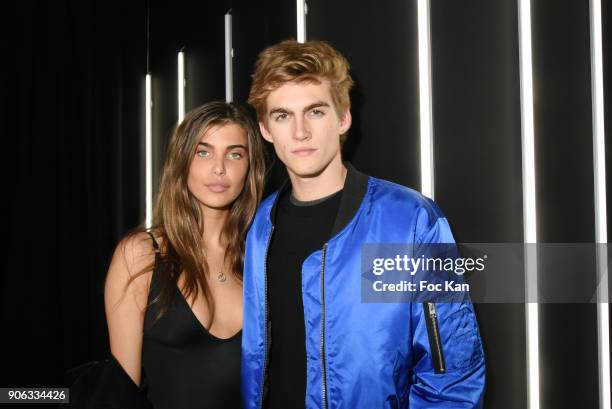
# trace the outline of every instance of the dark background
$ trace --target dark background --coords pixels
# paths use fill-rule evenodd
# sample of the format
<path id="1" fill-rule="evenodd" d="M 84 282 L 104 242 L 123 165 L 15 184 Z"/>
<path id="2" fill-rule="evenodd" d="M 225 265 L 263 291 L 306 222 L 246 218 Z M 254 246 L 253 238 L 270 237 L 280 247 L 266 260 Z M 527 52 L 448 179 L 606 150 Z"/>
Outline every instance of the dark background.
<path id="1" fill-rule="evenodd" d="M 3 341 L 0 386 L 65 386 L 64 371 L 87 361 L 104 358 L 109 353 L 103 306 L 103 281 L 116 241 L 143 220 L 144 77 L 148 69 L 152 73 L 155 156 L 159 168 L 170 132 L 176 123 L 176 53 L 183 47 L 186 53 L 186 110 L 214 99 L 224 99 L 223 15 L 232 8 L 234 31 L 234 100 L 246 101 L 254 60 L 263 47 L 296 35 L 294 0 L 230 1 L 63 1 L 52 2 L 20 1 L 11 3 L 3 16 L 9 32 L 2 82 L 5 139 L 9 142 L 5 162 L 8 244 L 4 251 L 1 287 Z M 450 220 L 458 242 L 523 242 L 520 98 L 517 1 L 513 0 L 431 0 L 431 27 L 436 199 Z M 587 0 L 532 0 L 532 30 L 535 113 L 538 240 L 544 242 L 594 242 L 594 219 L 589 4 Z M 344 155 L 366 173 L 420 189 L 416 1 L 308 1 L 307 38 L 328 40 L 349 58 L 357 85 L 352 95 L 354 121 Z M 598 408 L 596 305 L 541 305 L 540 310 L 541 408 Z M 523 304 L 482 304 L 476 306 L 487 359 L 486 408 L 526 408 L 526 388 L 525 309 Z M 603 0 L 604 62 L 608 170 L 612 162 L 611 73 L 611 2 Z M 277 165 L 272 173 L 269 190 L 277 186 L 284 173 Z M 608 191 L 612 177 L 608 171 Z"/>

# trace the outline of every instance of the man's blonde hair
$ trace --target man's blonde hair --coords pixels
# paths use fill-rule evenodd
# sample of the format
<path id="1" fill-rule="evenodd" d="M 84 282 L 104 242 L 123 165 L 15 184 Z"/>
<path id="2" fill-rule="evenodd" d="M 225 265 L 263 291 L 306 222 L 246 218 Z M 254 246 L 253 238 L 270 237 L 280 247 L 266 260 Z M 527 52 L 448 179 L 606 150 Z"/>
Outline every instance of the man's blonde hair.
<path id="1" fill-rule="evenodd" d="M 326 42 L 320 41 L 311 41 L 300 43 L 294 40 L 285 40 L 262 51 L 257 60 L 248 102 L 255 108 L 258 120 L 262 121 L 267 110 L 266 99 L 270 93 L 285 83 L 290 82 L 307 82 L 320 83 L 322 78 L 329 81 L 331 95 L 337 114 L 340 116 L 350 109 L 350 101 L 349 92 L 354 84 L 349 72 L 349 64 L 345 57 Z M 345 141 L 346 133 L 341 138 L 341 142 Z"/>

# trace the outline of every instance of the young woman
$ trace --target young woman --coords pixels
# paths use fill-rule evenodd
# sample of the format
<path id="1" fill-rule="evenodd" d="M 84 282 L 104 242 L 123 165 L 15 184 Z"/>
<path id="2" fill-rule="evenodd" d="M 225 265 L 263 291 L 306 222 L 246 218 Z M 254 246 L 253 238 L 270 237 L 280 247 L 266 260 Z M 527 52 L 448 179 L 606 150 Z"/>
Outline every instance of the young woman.
<path id="1" fill-rule="evenodd" d="M 247 113 L 233 104 L 213 102 L 189 112 L 175 131 L 170 141 L 153 219 L 152 229 L 131 234 L 117 246 L 105 283 L 105 304 L 112 354 L 132 381 L 140 386 L 155 409 L 212 408 L 240 408 L 240 358 L 242 315 L 242 273 L 245 234 L 262 194 L 265 170 L 264 151 L 256 126 Z"/>

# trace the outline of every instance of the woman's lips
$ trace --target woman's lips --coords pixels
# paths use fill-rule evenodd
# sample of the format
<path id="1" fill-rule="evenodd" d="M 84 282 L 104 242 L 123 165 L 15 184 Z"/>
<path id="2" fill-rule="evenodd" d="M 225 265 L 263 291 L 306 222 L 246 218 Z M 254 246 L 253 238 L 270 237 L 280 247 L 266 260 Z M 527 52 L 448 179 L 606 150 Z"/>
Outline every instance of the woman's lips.
<path id="1" fill-rule="evenodd" d="M 208 184 L 206 185 L 209 190 L 215 193 L 220 193 L 224 192 L 229 189 L 229 185 L 221 183 L 211 183 L 213 184 Z"/>

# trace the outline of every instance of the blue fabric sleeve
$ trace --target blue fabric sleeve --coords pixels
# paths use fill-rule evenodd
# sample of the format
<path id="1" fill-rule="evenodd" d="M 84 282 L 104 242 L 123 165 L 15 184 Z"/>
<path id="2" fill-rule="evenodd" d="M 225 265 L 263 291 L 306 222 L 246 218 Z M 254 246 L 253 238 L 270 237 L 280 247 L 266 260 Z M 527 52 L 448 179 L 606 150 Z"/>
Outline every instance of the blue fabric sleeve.
<path id="1" fill-rule="evenodd" d="M 433 303 L 433 308 L 426 303 L 411 303 L 411 320 L 413 361 L 412 382 L 409 394 L 409 404 L 411 409 L 440 408 L 482 408 L 485 384 L 485 362 L 482 344 L 473 307 L 468 296 L 462 302 L 444 303 Z M 419 214 L 415 229 L 415 237 L 418 245 L 432 243 L 455 243 L 447 221 L 433 202 L 429 202 L 430 208 L 423 209 Z M 437 326 L 437 336 L 432 339 L 430 334 L 434 319 Z M 442 355 L 444 370 L 440 371 L 440 355 Z"/>

